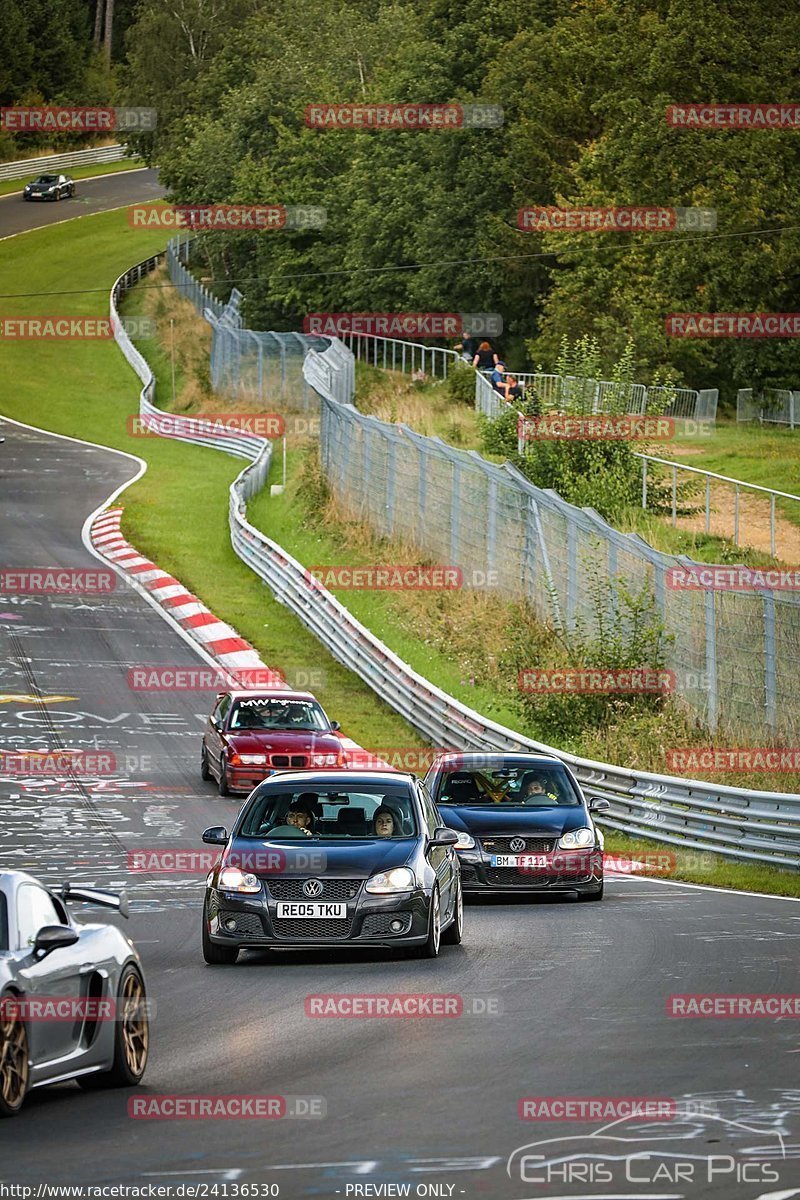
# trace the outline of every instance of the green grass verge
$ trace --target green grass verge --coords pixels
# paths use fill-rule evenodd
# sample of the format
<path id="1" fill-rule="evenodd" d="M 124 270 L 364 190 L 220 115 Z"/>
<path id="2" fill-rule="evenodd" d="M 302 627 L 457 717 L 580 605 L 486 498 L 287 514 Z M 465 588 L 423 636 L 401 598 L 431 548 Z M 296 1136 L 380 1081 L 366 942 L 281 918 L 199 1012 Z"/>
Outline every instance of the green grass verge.
<path id="1" fill-rule="evenodd" d="M 146 165 L 140 159 L 127 159 L 113 162 L 87 165 L 63 171 L 76 180 L 87 179 L 102 175 L 140 169 Z M 23 185 L 36 176 L 37 172 L 29 171 L 16 179 L 0 181 L 0 196 L 21 192 Z"/>
<path id="2" fill-rule="evenodd" d="M 131 437 L 125 423 L 138 409 L 139 382 L 113 342 L 4 342 L 0 342 L 0 368 L 3 378 L 14 383 L 4 389 L 2 413 L 56 432 L 82 437 L 136 454 L 148 462 L 148 473 L 123 497 L 125 534 L 137 548 L 173 574 L 256 647 L 266 663 L 282 669 L 290 679 L 296 672 L 323 668 L 323 682 L 314 689 L 332 717 L 339 720 L 348 734 L 366 746 L 421 746 L 421 740 L 356 677 L 331 659 L 285 608 L 274 601 L 265 585 L 238 559 L 231 549 L 227 525 L 228 487 L 244 464 L 224 454 L 167 440 Z M 46 228 L 0 243 L 0 263 L 7 293 L 71 291 L 55 299 L 7 300 L 3 311 L 17 315 L 64 314 L 106 315 L 108 290 L 117 274 L 163 247 L 164 233 L 130 230 L 124 211 L 89 217 L 57 228 Z M 163 375 L 161 386 L 165 396 L 169 375 Z M 163 365 L 164 356 L 151 355 Z"/>

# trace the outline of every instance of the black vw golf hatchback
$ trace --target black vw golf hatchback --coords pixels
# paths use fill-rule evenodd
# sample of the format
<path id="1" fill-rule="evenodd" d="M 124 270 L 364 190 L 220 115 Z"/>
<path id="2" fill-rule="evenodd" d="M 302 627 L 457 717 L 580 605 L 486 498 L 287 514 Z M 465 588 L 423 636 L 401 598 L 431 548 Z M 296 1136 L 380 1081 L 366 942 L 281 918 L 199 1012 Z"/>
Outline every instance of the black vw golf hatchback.
<path id="1" fill-rule="evenodd" d="M 233 964 L 242 949 L 324 947 L 409 947 L 419 957 L 436 957 L 441 943 L 461 943 L 463 910 L 456 832 L 445 827 L 426 788 L 413 774 L 385 771 L 299 771 L 277 773 L 255 789 L 242 809 L 231 833 L 222 827 L 205 830 L 203 841 L 225 847 L 208 878 L 203 912 L 202 935 L 204 959 L 211 965 Z"/>

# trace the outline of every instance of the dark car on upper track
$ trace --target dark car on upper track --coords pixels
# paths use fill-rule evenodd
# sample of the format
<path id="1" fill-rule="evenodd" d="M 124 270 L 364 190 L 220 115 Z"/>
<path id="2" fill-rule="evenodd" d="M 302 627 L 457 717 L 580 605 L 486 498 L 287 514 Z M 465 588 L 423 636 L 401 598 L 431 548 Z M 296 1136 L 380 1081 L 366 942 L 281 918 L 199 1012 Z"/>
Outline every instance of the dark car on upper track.
<path id="1" fill-rule="evenodd" d="M 219 695 L 205 727 L 201 751 L 201 775 L 204 780 L 216 779 L 220 795 L 226 796 L 235 792 L 246 793 L 277 770 L 322 769 L 345 768 L 346 760 L 337 722 L 330 721 L 316 698 L 309 692 L 273 689 L 262 693 L 250 691 L 230 691 Z"/>
<path id="2" fill-rule="evenodd" d="M 459 834 L 458 850 L 465 893 L 576 892 L 582 900 L 601 900 L 603 895 L 603 836 L 592 815 L 608 807 L 607 800 L 596 797 L 586 800 L 575 777 L 558 758 L 540 754 L 509 754 L 465 753 L 438 756 L 424 780 L 446 824 Z"/>
<path id="3" fill-rule="evenodd" d="M 58 200 L 75 196 L 75 183 L 71 177 L 61 174 L 44 174 L 27 184 L 23 191 L 23 200 Z"/>
<path id="4" fill-rule="evenodd" d="M 436 957 L 441 941 L 457 945 L 461 941 L 463 912 L 456 834 L 445 826 L 422 782 L 410 773 L 364 770 L 343 772 L 283 772 L 262 783 L 248 799 L 229 834 L 225 828 L 207 829 L 202 836 L 205 843 L 224 845 L 224 851 L 208 878 L 203 913 L 202 939 L 205 961 L 211 965 L 234 964 L 241 949 L 329 947 L 409 947 L 419 957 Z"/>
<path id="5" fill-rule="evenodd" d="M 149 1050 L 149 1025 L 143 973 L 139 956 L 132 942 L 113 924 L 75 922 L 65 902 L 87 902 L 128 914 L 124 895 L 76 885 L 66 885 L 59 896 L 22 871 L 0 872 L 0 1118 L 18 1114 L 30 1089 L 74 1079 L 85 1089 L 138 1085 L 144 1073 Z"/>

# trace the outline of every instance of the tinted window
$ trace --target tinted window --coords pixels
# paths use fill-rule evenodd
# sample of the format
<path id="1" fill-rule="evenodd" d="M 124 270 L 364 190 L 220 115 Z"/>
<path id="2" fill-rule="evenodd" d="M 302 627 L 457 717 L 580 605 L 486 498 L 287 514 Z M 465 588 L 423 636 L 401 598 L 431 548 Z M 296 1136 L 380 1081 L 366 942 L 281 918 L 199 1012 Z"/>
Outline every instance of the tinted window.
<path id="1" fill-rule="evenodd" d="M 17 948 L 22 949 L 33 945 L 37 933 L 45 925 L 64 924 L 62 917 L 48 893 L 42 888 L 36 885 L 23 884 L 19 889 L 17 895 Z"/>
<path id="2" fill-rule="evenodd" d="M 234 701 L 228 724 L 229 731 L 252 729 L 261 730 L 328 731 L 330 727 L 320 706 L 312 701 L 286 700 L 273 697 L 252 697 Z"/>
<path id="3" fill-rule="evenodd" d="M 520 808 L 566 806 L 580 805 L 580 798 L 563 766 L 547 764 L 537 765 L 529 764 L 505 766 L 499 763 L 470 770 L 459 765 L 442 776 L 437 804 L 442 805 L 498 805 Z"/>
<path id="4" fill-rule="evenodd" d="M 407 837 L 417 835 L 417 826 L 412 795 L 408 786 L 381 786 L 359 785 L 359 790 L 346 790 L 340 785 L 334 784 L 309 791 L 298 788 L 294 790 L 281 789 L 276 783 L 257 789 L 246 808 L 235 836 L 239 837 L 280 839 L 287 838 L 312 838 L 316 840 L 371 839 L 377 837 Z M 306 812 L 308 819 L 297 822 L 296 811 Z"/>

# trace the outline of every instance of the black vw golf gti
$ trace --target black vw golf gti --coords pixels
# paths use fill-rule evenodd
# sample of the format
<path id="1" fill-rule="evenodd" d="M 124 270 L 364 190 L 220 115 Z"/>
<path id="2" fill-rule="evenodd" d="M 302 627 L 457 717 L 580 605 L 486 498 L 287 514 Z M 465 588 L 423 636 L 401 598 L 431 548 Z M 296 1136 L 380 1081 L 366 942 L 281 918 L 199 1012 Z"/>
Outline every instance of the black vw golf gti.
<path id="1" fill-rule="evenodd" d="M 594 814 L 609 807 L 608 800 L 596 797 L 586 800 L 575 777 L 559 759 L 543 754 L 509 754 L 466 753 L 441 755 L 431 765 L 425 781 L 447 824 L 457 832 L 464 891 L 471 893 L 538 891 L 544 892 L 571 891 L 586 901 L 603 899 L 603 834 L 594 822 Z"/>
<path id="2" fill-rule="evenodd" d="M 436 957 L 441 943 L 459 944 L 462 936 L 463 910 L 456 833 L 446 827 L 423 784 L 413 774 L 388 771 L 280 771 L 255 789 L 241 811 L 230 834 L 222 827 L 205 830 L 203 842 L 226 847 L 208 878 L 203 914 L 202 941 L 205 961 L 211 965 L 234 964 L 241 949 L 356 946 L 409 947 L 417 957 Z"/>

